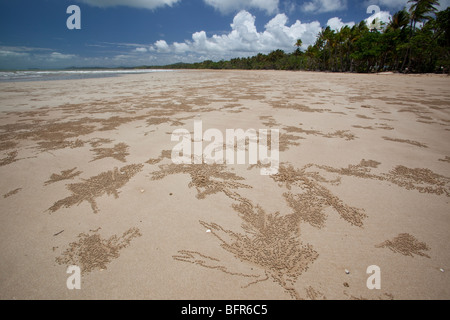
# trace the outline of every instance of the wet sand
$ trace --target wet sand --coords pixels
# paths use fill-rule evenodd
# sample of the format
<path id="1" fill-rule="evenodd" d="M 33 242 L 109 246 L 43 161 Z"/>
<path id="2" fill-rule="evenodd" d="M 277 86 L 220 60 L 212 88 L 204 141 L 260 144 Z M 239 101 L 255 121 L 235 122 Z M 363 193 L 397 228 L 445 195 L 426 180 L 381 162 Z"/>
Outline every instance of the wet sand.
<path id="1" fill-rule="evenodd" d="M 0 83 L 0 299 L 423 299 L 450 299 L 450 77 L 438 75 L 350 74 L 262 71 L 179 71 L 122 76 L 114 78 L 55 81 Z M 201 120 L 204 129 L 280 129 L 280 167 L 277 175 L 264 176 L 259 173 L 262 165 L 172 164 L 172 131 L 183 128 L 193 133 L 195 120 Z M 66 269 L 73 264 L 81 268 L 81 290 L 68 290 Z M 377 265 L 381 272 L 381 288 L 369 290 L 367 267 Z"/>

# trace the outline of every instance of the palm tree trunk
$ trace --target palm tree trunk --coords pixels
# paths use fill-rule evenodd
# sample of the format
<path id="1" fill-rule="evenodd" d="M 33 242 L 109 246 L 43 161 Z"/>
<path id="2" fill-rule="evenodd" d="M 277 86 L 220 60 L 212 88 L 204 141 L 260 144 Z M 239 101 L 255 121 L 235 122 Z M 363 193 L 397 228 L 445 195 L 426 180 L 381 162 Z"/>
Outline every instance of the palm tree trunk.
<path id="1" fill-rule="evenodd" d="M 416 23 L 414 17 L 412 20 L 411 18 L 410 28 L 410 32 L 408 42 L 409 45 L 408 46 L 405 56 L 401 69 L 402 70 L 404 70 L 404 68 L 409 57 L 410 60 L 411 38 L 412 40 L 412 38 Z"/>

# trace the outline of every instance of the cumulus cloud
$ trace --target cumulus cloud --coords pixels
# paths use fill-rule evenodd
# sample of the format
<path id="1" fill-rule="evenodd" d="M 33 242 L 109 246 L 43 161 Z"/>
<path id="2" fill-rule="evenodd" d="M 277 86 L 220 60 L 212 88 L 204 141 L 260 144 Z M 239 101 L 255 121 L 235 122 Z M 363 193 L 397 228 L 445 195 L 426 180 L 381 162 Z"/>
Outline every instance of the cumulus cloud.
<path id="1" fill-rule="evenodd" d="M 259 9 L 265 11 L 269 14 L 272 14 L 278 11 L 279 0 L 204 0 L 205 3 L 213 7 L 223 13 L 228 13 L 237 11 L 245 9 Z"/>
<path id="2" fill-rule="evenodd" d="M 154 47 L 155 46 L 156 51 L 165 53 L 170 51 L 169 46 L 165 40 L 159 40 L 155 43 Z"/>
<path id="3" fill-rule="evenodd" d="M 133 7 L 135 8 L 154 9 L 165 6 L 170 6 L 182 0 L 76 0 L 76 1 L 88 4 L 88 5 L 105 8 L 103 7 L 126 6 Z"/>
<path id="4" fill-rule="evenodd" d="M 177 53 L 183 53 L 188 51 L 189 50 L 189 46 L 185 43 L 179 43 L 175 42 L 174 44 L 173 42 L 173 48 L 176 54 Z"/>
<path id="5" fill-rule="evenodd" d="M 349 26 L 350 28 L 354 26 L 355 24 L 355 22 L 348 22 L 344 23 L 341 18 L 335 17 L 328 20 L 327 25 L 328 26 L 333 30 L 337 31 L 341 30 L 344 26 Z"/>
<path id="6" fill-rule="evenodd" d="M 369 18 L 365 19 L 365 21 L 369 28 L 373 27 L 374 25 L 374 19 L 376 23 L 376 21 L 378 21 L 383 23 L 386 24 L 390 23 L 392 16 L 389 11 L 379 11 L 381 12 L 377 12 L 371 15 Z"/>
<path id="7" fill-rule="evenodd" d="M 302 5 L 302 9 L 304 12 L 313 13 L 322 13 L 338 11 L 346 10 L 347 8 L 347 0 L 311 0 L 313 1 L 306 2 Z"/>
<path id="8" fill-rule="evenodd" d="M 228 34 L 208 36 L 205 31 L 196 32 L 192 35 L 192 39 L 181 43 L 176 42 L 170 45 L 166 41 L 162 40 L 157 41 L 152 47 L 154 51 L 175 54 L 189 54 L 193 57 L 212 59 L 227 59 L 239 56 L 250 56 L 259 53 L 268 53 L 277 49 L 281 49 L 291 53 L 294 49 L 294 45 L 297 39 L 302 39 L 304 50 L 309 45 L 314 43 L 317 35 L 321 30 L 321 26 L 319 22 L 303 23 L 298 20 L 289 26 L 288 21 L 288 17 L 284 14 L 278 14 L 265 25 L 265 30 L 259 33 L 255 24 L 255 16 L 244 10 L 236 14 L 231 25 L 231 30 Z"/>

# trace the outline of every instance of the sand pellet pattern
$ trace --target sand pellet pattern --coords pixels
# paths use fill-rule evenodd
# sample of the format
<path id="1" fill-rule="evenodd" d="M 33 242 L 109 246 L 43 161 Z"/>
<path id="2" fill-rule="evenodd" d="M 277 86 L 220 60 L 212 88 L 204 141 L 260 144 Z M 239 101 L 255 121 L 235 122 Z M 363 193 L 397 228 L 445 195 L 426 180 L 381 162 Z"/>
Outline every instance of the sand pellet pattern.
<path id="1" fill-rule="evenodd" d="M 235 71 L 178 71 L 100 79 L 91 79 L 60 82 L 0 83 L 0 198 L 2 209 L 0 229 L 0 273 L 9 275 L 0 284 L 0 298 L 74 298 L 64 285 L 67 266 L 76 265 L 82 269 L 83 288 L 77 298 L 199 299 L 384 299 L 450 299 L 448 269 L 450 254 L 448 201 L 450 196 L 450 107 L 449 78 L 433 75 L 376 75 Z M 270 167 L 259 159 L 255 165 L 193 164 L 172 163 L 173 130 L 184 129 L 191 134 L 190 142 L 194 144 L 194 121 L 202 120 L 203 130 L 254 129 L 258 134 L 257 142 L 272 152 L 272 134 L 261 136 L 258 129 L 279 129 L 279 172 L 270 176 L 261 176 L 260 169 Z M 382 269 L 382 290 L 366 290 L 366 267 L 377 263 Z M 214 151 L 250 151 L 250 142 L 245 139 L 230 147 L 221 142 Z"/>

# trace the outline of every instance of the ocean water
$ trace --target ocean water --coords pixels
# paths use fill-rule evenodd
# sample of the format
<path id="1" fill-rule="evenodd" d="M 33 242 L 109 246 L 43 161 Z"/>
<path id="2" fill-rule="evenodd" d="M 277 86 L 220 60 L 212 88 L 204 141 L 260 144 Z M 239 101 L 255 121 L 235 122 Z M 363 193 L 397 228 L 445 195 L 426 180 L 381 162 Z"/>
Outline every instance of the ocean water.
<path id="1" fill-rule="evenodd" d="M 169 72 L 173 70 L 166 70 L 142 69 L 136 70 L 120 69 L 108 70 L 59 70 L 43 71 L 39 70 L 33 71 L 0 71 L 0 82 L 32 81 L 66 80 L 77 79 L 96 78 L 113 77 L 125 74 L 138 74 L 160 72 Z"/>

